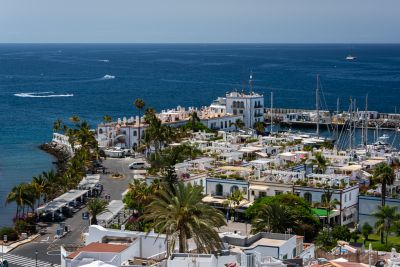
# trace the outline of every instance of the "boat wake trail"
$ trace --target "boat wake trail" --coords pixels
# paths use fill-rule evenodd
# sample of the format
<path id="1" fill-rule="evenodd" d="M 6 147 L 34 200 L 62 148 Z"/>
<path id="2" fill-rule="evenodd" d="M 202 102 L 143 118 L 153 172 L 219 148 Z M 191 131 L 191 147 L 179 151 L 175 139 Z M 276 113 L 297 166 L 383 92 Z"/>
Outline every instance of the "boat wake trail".
<path id="1" fill-rule="evenodd" d="M 55 94 L 54 92 L 50 91 L 46 92 L 36 92 L 18 93 L 14 94 L 14 96 L 26 98 L 26 97 L 33 98 L 45 98 L 62 97 L 71 97 L 74 95 L 72 94 Z"/>

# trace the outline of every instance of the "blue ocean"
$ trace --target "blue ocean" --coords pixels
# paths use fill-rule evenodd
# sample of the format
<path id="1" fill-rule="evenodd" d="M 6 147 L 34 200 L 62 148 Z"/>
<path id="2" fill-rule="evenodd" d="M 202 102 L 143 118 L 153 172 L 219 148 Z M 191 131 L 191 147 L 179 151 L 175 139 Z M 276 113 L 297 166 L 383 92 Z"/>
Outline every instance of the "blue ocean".
<path id="1" fill-rule="evenodd" d="M 266 95 L 266 106 L 269 106 L 269 94 L 273 90 L 275 106 L 314 109 L 316 77 L 319 73 L 326 106 L 332 110 L 336 110 L 336 99 L 340 97 L 341 109 L 347 110 L 350 97 L 355 98 L 360 109 L 364 109 L 365 94 L 369 94 L 369 109 L 385 112 L 395 112 L 400 106 L 400 45 L 282 45 L 244 44 L 0 44 L 0 225 L 9 225 L 16 209 L 12 204 L 5 206 L 5 197 L 13 185 L 25 181 L 30 181 L 32 177 L 53 167 L 53 158 L 38 149 L 38 145 L 51 139 L 53 121 L 57 119 L 66 120 L 75 113 L 95 126 L 106 113 L 114 118 L 135 115 L 133 100 L 142 97 L 146 104 L 159 110 L 170 107 L 208 105 L 212 100 L 230 90 L 248 90 L 248 76 L 253 73 L 255 90 Z M 350 54 L 358 58 L 353 61 L 346 61 L 345 57 Z"/>

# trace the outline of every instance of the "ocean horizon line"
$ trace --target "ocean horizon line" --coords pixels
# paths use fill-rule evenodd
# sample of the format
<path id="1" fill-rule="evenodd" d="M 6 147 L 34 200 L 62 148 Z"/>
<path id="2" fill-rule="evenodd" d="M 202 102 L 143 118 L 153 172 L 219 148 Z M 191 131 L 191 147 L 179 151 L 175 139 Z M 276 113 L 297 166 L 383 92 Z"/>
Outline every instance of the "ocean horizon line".
<path id="1" fill-rule="evenodd" d="M 0 45 L 400 45 L 400 42 L 0 42 Z"/>

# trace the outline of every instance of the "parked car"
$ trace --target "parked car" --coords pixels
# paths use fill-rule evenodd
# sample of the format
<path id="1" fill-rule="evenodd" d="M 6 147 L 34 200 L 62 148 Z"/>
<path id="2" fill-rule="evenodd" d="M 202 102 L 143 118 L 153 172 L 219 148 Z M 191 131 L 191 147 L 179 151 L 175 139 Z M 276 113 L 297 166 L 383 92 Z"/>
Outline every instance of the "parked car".
<path id="1" fill-rule="evenodd" d="M 40 215 L 40 221 L 45 222 L 60 222 L 65 220 L 65 216 L 61 213 L 57 212 L 54 213 L 54 218 L 51 212 L 47 212 L 49 213 L 44 213 Z"/>
<path id="2" fill-rule="evenodd" d="M 147 167 L 145 162 L 134 162 L 130 164 L 129 163 L 129 168 L 132 169 L 145 169 Z"/>

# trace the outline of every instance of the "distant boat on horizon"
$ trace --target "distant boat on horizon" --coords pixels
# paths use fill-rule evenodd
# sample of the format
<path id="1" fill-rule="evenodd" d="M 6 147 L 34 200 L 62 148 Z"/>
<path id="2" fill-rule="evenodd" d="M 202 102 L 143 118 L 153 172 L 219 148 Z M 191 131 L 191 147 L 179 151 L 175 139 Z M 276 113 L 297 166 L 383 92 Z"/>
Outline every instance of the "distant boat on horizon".
<path id="1" fill-rule="evenodd" d="M 349 55 L 344 59 L 351 61 L 351 60 L 355 60 L 357 58 L 355 56 Z"/>

